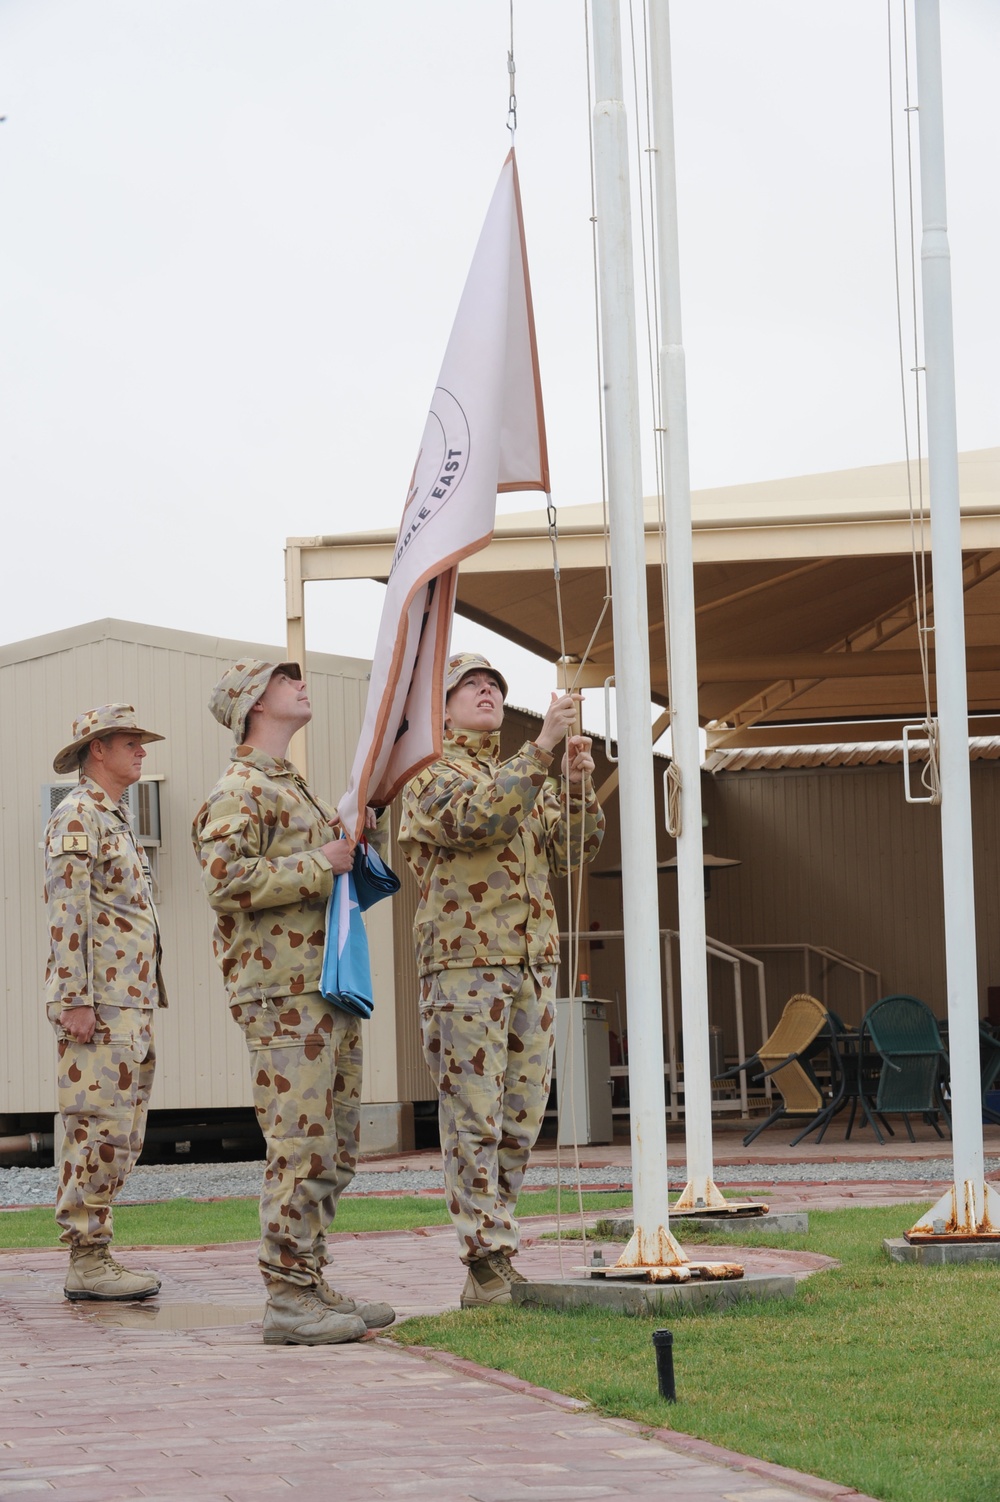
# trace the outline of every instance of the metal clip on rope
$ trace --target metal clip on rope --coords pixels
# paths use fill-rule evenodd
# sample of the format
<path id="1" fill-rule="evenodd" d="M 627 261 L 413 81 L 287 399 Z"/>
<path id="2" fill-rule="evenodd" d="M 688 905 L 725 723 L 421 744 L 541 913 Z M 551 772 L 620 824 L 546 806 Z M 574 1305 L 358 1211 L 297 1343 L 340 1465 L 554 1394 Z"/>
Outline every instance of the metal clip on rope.
<path id="1" fill-rule="evenodd" d="M 546 497 L 546 513 L 548 528 L 548 535 L 552 546 L 553 562 L 553 575 L 557 585 L 561 579 L 561 572 L 558 554 L 558 541 L 557 516 L 556 508 L 552 501 L 550 496 Z"/>
<path id="2" fill-rule="evenodd" d="M 612 738 L 611 733 L 611 713 L 610 690 L 615 680 L 613 674 L 605 679 L 604 684 L 605 712 L 605 758 L 611 765 L 617 765 L 619 758 L 611 749 Z"/>
<path id="3" fill-rule="evenodd" d="M 905 725 L 902 730 L 903 752 L 904 795 L 906 803 L 938 805 L 941 801 L 939 765 L 939 728 L 936 720 L 927 719 L 917 724 Z M 927 743 L 927 764 L 921 775 L 921 783 L 928 791 L 926 796 L 915 795 L 911 789 L 911 743 L 918 736 Z"/>

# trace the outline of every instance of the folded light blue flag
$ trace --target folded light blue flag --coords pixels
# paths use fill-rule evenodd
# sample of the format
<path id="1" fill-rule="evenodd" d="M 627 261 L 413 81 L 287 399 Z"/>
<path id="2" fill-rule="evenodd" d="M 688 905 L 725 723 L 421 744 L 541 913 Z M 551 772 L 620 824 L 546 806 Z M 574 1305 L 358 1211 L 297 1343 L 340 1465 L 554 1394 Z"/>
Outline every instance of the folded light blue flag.
<path id="1" fill-rule="evenodd" d="M 320 988 L 323 995 L 340 1008 L 363 1018 L 369 1018 L 373 1011 L 373 991 L 367 938 L 352 872 L 337 876 L 328 904 L 326 918 L 326 938 Z"/>

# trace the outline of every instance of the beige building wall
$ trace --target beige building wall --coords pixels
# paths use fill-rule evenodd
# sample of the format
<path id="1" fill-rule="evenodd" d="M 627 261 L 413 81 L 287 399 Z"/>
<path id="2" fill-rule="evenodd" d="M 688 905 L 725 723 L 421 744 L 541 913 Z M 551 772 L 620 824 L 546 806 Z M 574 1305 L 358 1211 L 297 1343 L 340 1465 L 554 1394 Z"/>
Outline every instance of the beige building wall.
<path id="1" fill-rule="evenodd" d="M 0 933 L 3 955 L 3 991 L 0 1003 L 0 1116 L 54 1109 L 54 1040 L 43 1013 L 41 991 L 46 949 L 43 890 L 41 787 L 57 779 L 51 769 L 52 756 L 69 738 L 72 719 L 84 709 L 106 702 L 132 702 L 142 723 L 168 737 L 149 747 L 144 772 L 160 779 L 161 845 L 154 853 L 170 1006 L 158 1016 L 158 1066 L 152 1108 L 215 1109 L 251 1105 L 245 1046 L 229 1013 L 210 943 L 212 923 L 190 841 L 190 822 L 226 762 L 232 739 L 207 711 L 208 693 L 227 665 L 247 653 L 276 661 L 286 655 L 279 649 L 109 619 L 0 648 L 0 741 L 5 769 L 0 835 L 3 900 Z M 310 781 L 319 794 L 335 802 L 345 786 L 363 712 L 369 663 L 355 659 L 310 653 L 307 668 L 315 714 L 310 731 Z M 372 910 L 370 932 L 378 1005 L 373 1023 L 366 1024 L 365 1101 L 398 1101 L 391 903 Z"/>
<path id="2" fill-rule="evenodd" d="M 55 779 L 50 762 L 78 712 L 99 702 L 133 702 L 141 719 L 169 738 L 150 747 L 145 770 L 161 780 L 162 843 L 155 854 L 171 1007 L 160 1015 L 154 1109 L 222 1109 L 250 1105 L 245 1049 L 228 1010 L 210 945 L 211 921 L 190 842 L 191 819 L 228 758 L 229 738 L 206 711 L 208 692 L 228 663 L 249 652 L 274 659 L 279 649 L 115 621 L 102 621 L 0 649 L 0 739 L 6 772 L 0 809 L 2 992 L 0 1003 L 0 1117 L 54 1109 L 54 1045 L 41 1005 L 41 980 L 46 948 L 42 902 L 41 787 Z M 705 915 L 709 935 L 735 945 L 810 943 L 838 949 L 881 972 L 881 991 L 910 990 L 945 1015 L 945 984 L 938 810 L 905 805 L 900 766 L 722 772 L 703 778 L 706 850 L 743 863 L 714 875 Z M 430 1100 L 433 1094 L 419 1045 L 418 990 L 410 938 L 416 887 L 397 855 L 402 894 L 368 915 L 377 1010 L 366 1030 L 365 1103 Z M 310 781 L 322 795 L 335 800 L 345 786 L 366 698 L 368 663 L 311 653 L 307 664 L 315 712 L 309 736 Z M 1000 761 L 976 761 L 972 768 L 981 1011 L 987 986 L 1000 983 L 1000 876 L 995 835 L 1000 823 Z M 621 927 L 621 880 L 612 873 L 621 865 L 617 796 L 608 799 L 608 836 L 587 885 L 584 929 L 593 921 L 604 933 Z M 629 1030 L 621 941 L 595 934 L 596 945 L 582 959 L 594 994 L 610 1000 L 613 1032 Z M 711 969 L 711 1021 L 723 1029 L 727 1054 L 736 1051 L 730 972 L 714 963 Z M 770 1020 L 801 981 L 801 959 L 767 957 Z M 857 986 L 832 974 L 828 1000 L 850 1023 L 860 1018 Z M 506 755 L 532 734 L 538 718 L 511 708 L 503 737 Z M 676 927 L 676 876 L 658 876 L 661 925 Z M 744 976 L 748 1052 L 759 1042 L 753 986 Z M 660 774 L 656 778 L 659 860 L 674 854 L 662 828 Z M 566 926 L 566 885 L 558 883 L 555 894 Z M 598 782 L 611 771 L 597 746 Z"/>

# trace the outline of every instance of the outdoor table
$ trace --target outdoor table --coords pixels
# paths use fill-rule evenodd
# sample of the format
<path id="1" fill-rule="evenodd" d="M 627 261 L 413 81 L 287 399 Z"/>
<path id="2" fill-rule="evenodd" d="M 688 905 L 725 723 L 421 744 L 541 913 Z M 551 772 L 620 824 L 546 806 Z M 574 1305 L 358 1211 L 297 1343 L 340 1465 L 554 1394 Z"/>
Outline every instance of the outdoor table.
<path id="1" fill-rule="evenodd" d="M 856 1029 L 845 1025 L 831 1014 L 829 1023 L 818 1038 L 815 1046 L 816 1056 L 825 1051 L 829 1055 L 832 1099 L 792 1141 L 793 1146 L 819 1128 L 818 1145 L 831 1121 L 849 1106 L 850 1110 L 844 1141 L 850 1140 L 860 1100 L 864 1122 L 874 1125 L 866 1096 L 875 1092 L 880 1061 L 867 1039 Z M 895 1134 L 883 1116 L 878 1115 L 890 1136 Z M 881 1142 L 880 1133 L 875 1129 L 876 1138 Z"/>

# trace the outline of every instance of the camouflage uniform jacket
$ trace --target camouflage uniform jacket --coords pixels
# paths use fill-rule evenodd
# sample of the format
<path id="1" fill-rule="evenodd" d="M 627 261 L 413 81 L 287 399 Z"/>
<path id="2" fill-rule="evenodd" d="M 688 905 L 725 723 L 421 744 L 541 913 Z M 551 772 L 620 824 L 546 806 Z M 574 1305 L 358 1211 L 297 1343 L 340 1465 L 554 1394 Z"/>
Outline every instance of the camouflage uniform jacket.
<path id="1" fill-rule="evenodd" d="M 570 861 L 578 865 L 582 841 L 584 863 L 590 861 L 601 847 L 605 818 L 591 786 L 585 798 L 571 792 L 568 840 L 561 781 L 547 775 L 553 757 L 529 741 L 509 761 L 499 762 L 499 733 L 445 732 L 443 754 L 404 789 L 399 846 L 420 887 L 414 928 L 420 975 L 460 966 L 555 964 L 559 955 L 558 930 L 549 877 L 565 875 Z"/>
<path id="2" fill-rule="evenodd" d="M 84 775 L 54 810 L 45 830 L 45 901 L 47 905 L 50 948 L 44 983 L 45 1001 L 64 1008 L 88 1006 L 149 1007 L 168 1004 L 159 969 L 160 941 L 148 863 L 135 838 L 128 814 L 99 784 Z"/>
<path id="3" fill-rule="evenodd" d="M 326 927 L 326 907 L 335 879 L 328 860 L 318 847 L 334 837 L 330 822 L 336 810 L 315 796 L 295 766 L 249 746 L 238 748 L 231 763 L 196 816 L 192 836 L 208 899 L 216 915 L 213 945 L 231 1002 L 301 994 L 319 991 Z"/>

